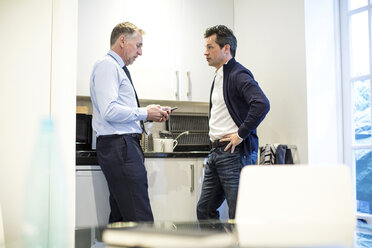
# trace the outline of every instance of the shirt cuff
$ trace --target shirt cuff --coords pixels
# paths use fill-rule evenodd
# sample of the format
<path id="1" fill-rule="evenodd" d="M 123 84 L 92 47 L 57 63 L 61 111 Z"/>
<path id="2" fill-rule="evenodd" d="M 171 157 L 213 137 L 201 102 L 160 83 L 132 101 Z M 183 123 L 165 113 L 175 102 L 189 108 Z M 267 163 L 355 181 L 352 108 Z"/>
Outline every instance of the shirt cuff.
<path id="1" fill-rule="evenodd" d="M 145 107 L 140 108 L 138 109 L 139 117 L 140 120 L 146 121 L 147 115 L 148 115 L 147 108 Z"/>

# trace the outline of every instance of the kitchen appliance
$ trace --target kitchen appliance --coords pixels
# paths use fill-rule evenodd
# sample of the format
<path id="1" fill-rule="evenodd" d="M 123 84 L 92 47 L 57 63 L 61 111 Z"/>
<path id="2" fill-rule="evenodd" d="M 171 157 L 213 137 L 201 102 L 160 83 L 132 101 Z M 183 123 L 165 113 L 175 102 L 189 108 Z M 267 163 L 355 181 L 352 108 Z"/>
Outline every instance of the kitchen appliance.
<path id="1" fill-rule="evenodd" d="M 191 113 L 179 113 L 172 113 L 166 123 L 166 127 L 168 131 L 170 131 L 172 135 L 172 140 L 177 138 L 178 144 L 174 149 L 174 151 L 210 151 L 209 129 L 208 124 L 209 120 L 207 114 Z M 186 135 L 178 136 L 186 131 L 190 132 Z"/>
<path id="2" fill-rule="evenodd" d="M 78 114 L 80 113 L 76 114 L 76 149 L 77 151 L 82 150 L 92 150 L 92 115 L 86 114 Z"/>

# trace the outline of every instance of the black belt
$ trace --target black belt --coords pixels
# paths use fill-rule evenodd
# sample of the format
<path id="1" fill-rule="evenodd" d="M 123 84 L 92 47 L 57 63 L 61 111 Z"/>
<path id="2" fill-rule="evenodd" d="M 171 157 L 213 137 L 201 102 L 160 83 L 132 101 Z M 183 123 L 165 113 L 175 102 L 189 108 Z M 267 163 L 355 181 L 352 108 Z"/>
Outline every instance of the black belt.
<path id="1" fill-rule="evenodd" d="M 115 137 L 128 136 L 132 137 L 138 140 L 141 140 L 142 138 L 142 134 L 136 133 L 128 133 L 126 134 L 116 134 L 106 135 L 102 135 L 98 136 L 98 139 L 113 138 Z"/>
<path id="2" fill-rule="evenodd" d="M 229 142 L 230 141 L 222 141 L 222 142 L 218 140 L 214 140 L 216 141 L 211 142 L 211 146 L 213 149 L 227 145 Z"/>

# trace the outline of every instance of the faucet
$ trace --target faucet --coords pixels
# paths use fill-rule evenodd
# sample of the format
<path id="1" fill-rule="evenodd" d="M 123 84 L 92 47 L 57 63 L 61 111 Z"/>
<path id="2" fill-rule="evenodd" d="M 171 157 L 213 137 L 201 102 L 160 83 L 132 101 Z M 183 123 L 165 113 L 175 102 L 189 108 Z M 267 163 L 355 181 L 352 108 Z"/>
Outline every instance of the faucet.
<path id="1" fill-rule="evenodd" d="M 177 140 L 180 136 L 184 135 L 188 135 L 189 133 L 189 131 L 185 131 L 181 133 L 174 139 Z"/>

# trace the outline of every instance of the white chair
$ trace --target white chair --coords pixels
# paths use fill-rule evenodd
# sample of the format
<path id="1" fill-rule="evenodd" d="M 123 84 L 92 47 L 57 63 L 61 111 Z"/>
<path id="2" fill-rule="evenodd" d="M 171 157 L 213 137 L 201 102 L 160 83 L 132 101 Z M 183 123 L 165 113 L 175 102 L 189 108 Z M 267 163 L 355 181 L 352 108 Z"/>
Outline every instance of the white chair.
<path id="1" fill-rule="evenodd" d="M 279 247 L 328 246 L 339 245 L 348 247 L 353 245 L 353 238 L 356 222 L 349 168 L 343 165 L 335 166 L 311 166 L 297 165 L 287 166 L 283 165 L 275 166 L 255 166 L 245 166 L 241 174 L 236 213 L 236 220 L 240 246 L 245 247 Z"/>

